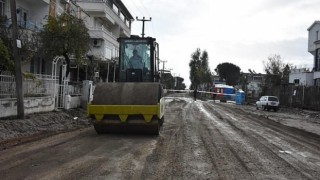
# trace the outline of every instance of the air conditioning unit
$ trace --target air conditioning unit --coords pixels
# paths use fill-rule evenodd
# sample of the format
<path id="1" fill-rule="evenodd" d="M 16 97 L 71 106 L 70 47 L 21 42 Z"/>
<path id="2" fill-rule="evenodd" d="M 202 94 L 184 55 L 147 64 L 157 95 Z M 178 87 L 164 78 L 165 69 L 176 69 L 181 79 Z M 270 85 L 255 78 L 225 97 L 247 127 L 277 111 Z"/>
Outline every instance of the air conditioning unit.
<path id="1" fill-rule="evenodd" d="M 96 47 L 100 47 L 102 43 L 102 40 L 98 39 L 94 39 L 93 42 L 93 46 Z"/>

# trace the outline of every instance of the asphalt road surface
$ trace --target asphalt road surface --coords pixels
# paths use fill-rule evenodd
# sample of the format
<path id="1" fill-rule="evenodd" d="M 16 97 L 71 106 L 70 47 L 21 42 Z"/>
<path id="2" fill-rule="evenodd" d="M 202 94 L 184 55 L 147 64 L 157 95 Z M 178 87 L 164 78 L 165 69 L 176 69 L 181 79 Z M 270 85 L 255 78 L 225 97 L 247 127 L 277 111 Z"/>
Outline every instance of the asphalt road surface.
<path id="1" fill-rule="evenodd" d="M 232 106 L 227 106 L 222 103 L 216 103 L 209 101 L 194 100 L 186 94 L 175 94 L 170 97 L 166 97 L 166 109 L 165 122 L 162 128 L 160 136 L 126 135 L 115 135 L 111 134 L 99 135 L 91 128 L 60 134 L 51 137 L 17 146 L 0 152 L 0 179 L 6 179 L 149 179 L 263 179 L 320 179 L 320 136 L 311 133 L 285 126 L 258 115 L 248 113 Z"/>

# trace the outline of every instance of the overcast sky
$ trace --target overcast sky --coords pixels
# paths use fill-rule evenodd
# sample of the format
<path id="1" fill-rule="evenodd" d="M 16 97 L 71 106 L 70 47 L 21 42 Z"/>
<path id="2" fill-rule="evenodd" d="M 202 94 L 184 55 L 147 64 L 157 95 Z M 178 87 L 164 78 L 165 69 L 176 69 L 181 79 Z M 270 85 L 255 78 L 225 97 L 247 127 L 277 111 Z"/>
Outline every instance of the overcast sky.
<path id="1" fill-rule="evenodd" d="M 240 67 L 242 72 L 248 72 L 248 68 L 254 70 L 258 73 L 264 73 L 263 68 L 263 61 L 272 55 L 276 54 L 281 55 L 285 63 L 289 63 L 299 68 L 306 67 L 311 68 L 313 64 L 313 57 L 307 50 L 308 32 L 307 30 L 315 20 L 320 20 L 320 0 L 121 0 L 125 5 L 133 16 L 141 18 L 144 16 L 147 18 L 152 17 L 152 21 L 145 24 L 145 35 L 156 38 L 160 46 L 160 59 L 168 61 L 165 65 L 165 69 L 172 69 L 172 74 L 182 76 L 188 88 L 190 84 L 189 75 L 189 63 L 191 55 L 197 48 L 208 51 L 209 57 L 209 66 L 212 72 L 218 64 L 225 62 L 230 62 Z M 132 34 L 141 34 L 142 30 L 142 24 L 139 20 L 132 23 Z"/>

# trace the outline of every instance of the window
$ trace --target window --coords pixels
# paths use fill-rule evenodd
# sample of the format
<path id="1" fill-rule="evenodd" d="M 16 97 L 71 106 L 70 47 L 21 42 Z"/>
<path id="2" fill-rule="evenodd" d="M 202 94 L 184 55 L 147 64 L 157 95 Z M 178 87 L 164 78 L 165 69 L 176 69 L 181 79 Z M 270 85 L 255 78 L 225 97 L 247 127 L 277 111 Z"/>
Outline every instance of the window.
<path id="1" fill-rule="evenodd" d="M 294 84 L 299 84 L 299 79 L 294 79 Z"/>
<path id="2" fill-rule="evenodd" d="M 4 16 L 5 14 L 5 1 L 4 0 L 0 0 L 0 16 Z"/>
<path id="3" fill-rule="evenodd" d="M 277 103 L 278 99 L 277 97 L 269 97 L 268 100 L 271 101 L 276 101 Z"/>
<path id="4" fill-rule="evenodd" d="M 125 21 L 125 17 L 123 13 L 121 11 L 120 16 L 121 20 Z"/>
<path id="5" fill-rule="evenodd" d="M 319 31 L 316 31 L 316 40 L 319 40 Z"/>
<path id="6" fill-rule="evenodd" d="M 27 20 L 27 15 L 28 17 L 27 12 L 25 9 L 19 7 L 18 9 L 17 7 L 17 21 L 19 22 L 17 22 L 20 27 L 26 28 Z"/>
<path id="7" fill-rule="evenodd" d="M 118 14 L 119 9 L 118 8 L 114 3 L 112 8 L 115 13 Z"/>
<path id="8" fill-rule="evenodd" d="M 113 56 L 114 57 L 116 58 L 119 57 L 119 49 L 114 47 Z"/>
<path id="9" fill-rule="evenodd" d="M 121 56 L 121 60 L 119 65 L 120 69 L 120 77 L 121 81 L 125 81 L 126 79 L 127 74 L 127 70 L 133 69 L 142 71 L 142 81 L 150 81 L 151 77 L 151 73 L 153 69 L 151 69 L 152 65 L 150 64 L 151 49 L 150 45 L 147 40 L 125 40 L 124 43 L 121 43 L 121 53 L 120 51 Z"/>
<path id="10" fill-rule="evenodd" d="M 108 47 L 106 47 L 106 57 L 107 59 L 111 59 L 112 53 L 112 49 Z"/>

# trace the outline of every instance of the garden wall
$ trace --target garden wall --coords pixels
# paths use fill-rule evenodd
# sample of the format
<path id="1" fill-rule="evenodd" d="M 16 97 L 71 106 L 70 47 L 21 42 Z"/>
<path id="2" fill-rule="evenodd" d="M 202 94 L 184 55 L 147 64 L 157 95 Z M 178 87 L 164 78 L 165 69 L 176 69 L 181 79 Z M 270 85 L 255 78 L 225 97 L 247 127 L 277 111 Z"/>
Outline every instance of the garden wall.
<path id="1" fill-rule="evenodd" d="M 53 111 L 55 108 L 55 102 L 53 97 L 49 96 L 47 97 L 25 97 L 24 100 L 24 108 L 25 114 L 30 114 L 40 112 L 44 112 Z M 15 98 L 10 98 L 6 99 L 1 99 L 0 102 L 0 118 L 8 117 L 17 115 L 17 103 Z"/>

